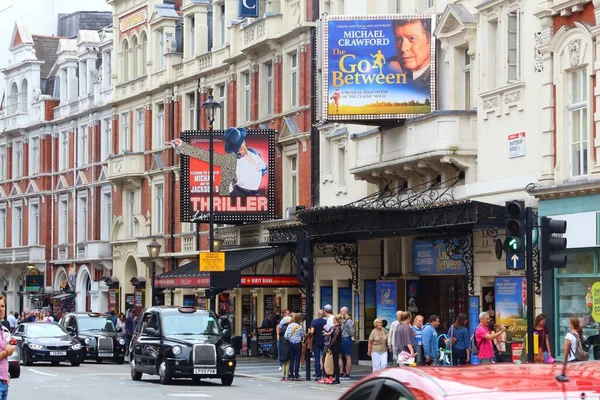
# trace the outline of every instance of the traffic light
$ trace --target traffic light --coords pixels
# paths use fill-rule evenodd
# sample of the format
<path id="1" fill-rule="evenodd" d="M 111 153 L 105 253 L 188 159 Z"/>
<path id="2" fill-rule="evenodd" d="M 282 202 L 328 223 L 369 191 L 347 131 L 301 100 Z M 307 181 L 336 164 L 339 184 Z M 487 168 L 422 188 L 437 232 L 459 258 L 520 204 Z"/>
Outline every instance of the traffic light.
<path id="1" fill-rule="evenodd" d="M 304 284 L 313 282 L 314 277 L 314 259 L 312 253 L 310 240 L 306 232 L 297 237 L 297 274 L 298 280 Z"/>
<path id="2" fill-rule="evenodd" d="M 524 202 L 519 200 L 515 200 L 511 201 L 507 201 L 505 206 L 506 220 L 506 230 L 507 238 L 504 244 L 507 254 L 507 269 L 514 270 L 519 270 L 524 269 L 524 256 L 525 244 L 526 222 L 526 211 Z"/>
<path id="3" fill-rule="evenodd" d="M 298 270 L 299 280 L 304 283 L 308 282 L 312 282 L 314 275 L 314 261 L 311 255 L 308 257 L 304 257 L 300 259 L 300 265 L 298 266 Z"/>
<path id="4" fill-rule="evenodd" d="M 547 217 L 541 217 L 541 266 L 543 270 L 549 270 L 555 268 L 565 268 L 567 264 L 567 254 L 557 254 L 557 252 L 565 251 L 567 247 L 567 240 L 566 238 L 555 236 L 557 235 L 566 233 L 567 225 L 567 221 L 563 220 L 557 220 Z"/>

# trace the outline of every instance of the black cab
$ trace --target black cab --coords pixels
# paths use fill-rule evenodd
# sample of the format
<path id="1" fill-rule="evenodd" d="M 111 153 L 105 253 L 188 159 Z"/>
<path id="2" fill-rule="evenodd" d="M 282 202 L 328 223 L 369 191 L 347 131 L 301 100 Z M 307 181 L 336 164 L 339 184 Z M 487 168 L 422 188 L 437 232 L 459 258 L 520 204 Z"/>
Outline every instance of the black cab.
<path id="1" fill-rule="evenodd" d="M 140 380 L 143 374 L 159 375 L 161 384 L 169 384 L 173 378 L 190 378 L 197 382 L 204 378 L 219 378 L 224 386 L 229 386 L 233 382 L 236 363 L 235 350 L 227 343 L 223 339 L 216 315 L 211 311 L 192 307 L 160 306 L 147 308 L 139 319 L 131 342 L 129 355 L 132 380 Z"/>
<path id="2" fill-rule="evenodd" d="M 90 359 L 94 360 L 98 363 L 105 361 L 113 361 L 119 364 L 123 364 L 126 352 L 125 341 L 121 336 L 115 327 L 111 316 L 106 314 L 91 312 L 89 313 L 69 313 L 62 318 L 59 324 L 81 343 L 83 360 Z"/>

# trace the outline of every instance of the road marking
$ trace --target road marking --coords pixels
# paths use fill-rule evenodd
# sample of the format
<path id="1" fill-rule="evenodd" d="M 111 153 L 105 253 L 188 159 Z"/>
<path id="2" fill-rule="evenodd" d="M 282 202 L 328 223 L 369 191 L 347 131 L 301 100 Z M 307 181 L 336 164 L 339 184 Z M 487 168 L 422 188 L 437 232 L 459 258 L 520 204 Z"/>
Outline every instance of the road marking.
<path id="1" fill-rule="evenodd" d="M 46 376 L 57 377 L 58 375 L 42 372 L 34 369 L 28 368 L 28 372 L 29 371 L 42 375 Z"/>
<path id="2" fill-rule="evenodd" d="M 173 397 L 193 398 L 212 398 L 213 396 L 207 394 L 199 393 L 169 393 L 166 395 Z"/>

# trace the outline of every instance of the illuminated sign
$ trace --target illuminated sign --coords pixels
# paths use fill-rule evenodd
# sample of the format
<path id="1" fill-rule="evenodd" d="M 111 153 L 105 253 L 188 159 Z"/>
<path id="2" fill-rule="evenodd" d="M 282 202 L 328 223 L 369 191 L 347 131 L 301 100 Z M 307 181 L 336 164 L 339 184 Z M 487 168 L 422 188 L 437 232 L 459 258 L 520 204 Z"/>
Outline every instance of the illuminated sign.
<path id="1" fill-rule="evenodd" d="M 435 39 L 432 35 L 435 25 L 435 19 L 432 15 L 415 14 L 411 15 L 328 16 L 323 21 L 323 91 L 322 112 L 325 120 L 375 120 L 412 118 L 430 113 L 435 110 Z"/>

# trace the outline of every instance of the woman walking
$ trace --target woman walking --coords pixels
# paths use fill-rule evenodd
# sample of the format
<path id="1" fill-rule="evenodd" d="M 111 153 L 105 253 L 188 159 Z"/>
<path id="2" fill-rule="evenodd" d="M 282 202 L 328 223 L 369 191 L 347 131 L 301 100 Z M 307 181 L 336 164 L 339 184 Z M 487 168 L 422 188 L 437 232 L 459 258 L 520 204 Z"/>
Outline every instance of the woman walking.
<path id="1" fill-rule="evenodd" d="M 340 366 L 338 361 L 342 352 L 342 328 L 341 324 L 344 319 L 342 315 L 338 315 L 333 318 L 334 325 L 331 334 L 331 340 L 329 346 L 329 350 L 332 354 L 333 358 L 334 369 L 334 373 L 333 377 L 330 377 L 327 383 L 332 384 L 340 384 Z"/>
<path id="2" fill-rule="evenodd" d="M 381 319 L 377 318 L 374 322 L 375 329 L 371 333 L 368 340 L 368 350 L 367 355 L 372 358 L 372 368 L 373 372 L 385 369 L 387 367 L 388 359 L 387 337 L 387 333 L 383 327 L 383 323 Z"/>
<path id="3" fill-rule="evenodd" d="M 414 363 L 415 360 L 414 337 L 413 331 L 410 324 L 412 317 L 411 313 L 408 311 L 403 311 L 400 316 L 400 323 L 397 327 L 394 336 L 394 342 L 393 344 L 394 354 L 398 354 L 398 363 L 400 366 Z"/>
<path id="4" fill-rule="evenodd" d="M 289 345 L 289 341 L 285 337 L 285 333 L 289 325 L 291 321 L 291 316 L 284 316 L 281 321 L 281 332 L 285 332 L 279 336 L 278 347 L 279 348 L 278 353 L 279 360 L 282 366 L 281 369 L 281 381 L 285 381 L 288 380 L 290 370 L 289 372 L 290 361 L 289 354 L 290 350 Z"/>
<path id="5" fill-rule="evenodd" d="M 578 318 L 570 318 L 570 326 L 571 332 L 567 333 L 565 339 L 565 351 L 564 358 L 565 362 L 576 362 L 581 360 L 577 359 L 576 353 L 578 348 L 584 340 L 583 330 L 581 326 L 580 322 Z"/>
<path id="6" fill-rule="evenodd" d="M 448 337 L 453 341 L 452 350 L 453 365 L 467 365 L 470 360 L 469 347 L 470 341 L 468 328 L 467 330 L 468 316 L 464 313 L 460 313 L 457 317 L 454 324 L 450 328 L 448 332 Z"/>
<path id="7" fill-rule="evenodd" d="M 543 314 L 538 314 L 535 320 L 535 333 L 538 337 L 538 352 L 535 356 L 535 363 L 547 363 L 552 357 L 550 349 L 550 343 L 549 338 L 548 329 L 546 325 L 546 316 Z"/>
<path id="8" fill-rule="evenodd" d="M 293 322 L 289 324 L 284 334 L 285 339 L 289 341 L 290 367 L 289 380 L 300 380 L 299 372 L 302 347 L 302 341 L 306 333 L 301 324 L 303 321 L 303 317 L 301 313 L 297 313 L 292 315 Z"/>

